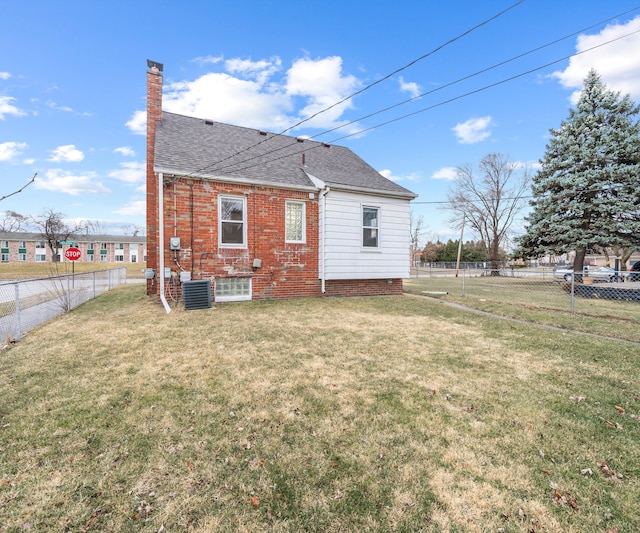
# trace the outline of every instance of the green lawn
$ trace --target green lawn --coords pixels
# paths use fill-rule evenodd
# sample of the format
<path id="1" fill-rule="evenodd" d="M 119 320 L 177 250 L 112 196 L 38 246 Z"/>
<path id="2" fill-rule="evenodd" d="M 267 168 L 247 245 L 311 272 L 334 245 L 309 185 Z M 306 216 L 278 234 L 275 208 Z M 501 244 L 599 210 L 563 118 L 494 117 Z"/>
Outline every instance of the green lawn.
<path id="1" fill-rule="evenodd" d="M 161 306 L 145 297 L 143 285 L 124 285 L 31 332 L 23 341 L 0 353 L 0 531 L 174 531 L 373 532 L 388 531 L 623 532 L 640 531 L 639 345 L 493 318 L 445 306 L 441 301 L 407 296 L 366 298 L 314 299 L 217 305 L 215 309 L 166 313 Z"/>

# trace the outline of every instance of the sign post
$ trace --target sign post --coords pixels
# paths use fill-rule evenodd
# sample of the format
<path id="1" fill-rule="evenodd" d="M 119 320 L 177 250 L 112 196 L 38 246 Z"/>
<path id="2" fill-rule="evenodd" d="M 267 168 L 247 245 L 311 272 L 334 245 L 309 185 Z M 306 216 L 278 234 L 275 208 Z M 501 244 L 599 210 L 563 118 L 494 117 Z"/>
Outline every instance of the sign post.
<path id="1" fill-rule="evenodd" d="M 71 246 L 64 252 L 65 257 L 72 262 L 72 278 L 74 278 L 75 272 L 75 261 L 79 260 L 81 256 L 81 251 L 77 247 Z"/>

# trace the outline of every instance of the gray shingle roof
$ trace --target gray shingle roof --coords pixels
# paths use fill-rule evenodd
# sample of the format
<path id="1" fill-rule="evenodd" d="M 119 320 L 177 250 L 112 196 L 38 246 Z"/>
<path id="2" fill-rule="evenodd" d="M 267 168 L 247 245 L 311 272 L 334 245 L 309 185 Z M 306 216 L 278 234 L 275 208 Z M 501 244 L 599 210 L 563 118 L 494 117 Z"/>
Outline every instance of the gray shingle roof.
<path id="1" fill-rule="evenodd" d="M 162 119 L 156 130 L 155 159 L 154 171 L 173 174 L 303 189 L 317 189 L 308 175 L 316 177 L 330 187 L 412 198 L 415 194 L 384 177 L 359 157 L 347 148 L 315 141 L 298 139 L 294 137 L 263 132 L 259 130 L 163 112 Z"/>

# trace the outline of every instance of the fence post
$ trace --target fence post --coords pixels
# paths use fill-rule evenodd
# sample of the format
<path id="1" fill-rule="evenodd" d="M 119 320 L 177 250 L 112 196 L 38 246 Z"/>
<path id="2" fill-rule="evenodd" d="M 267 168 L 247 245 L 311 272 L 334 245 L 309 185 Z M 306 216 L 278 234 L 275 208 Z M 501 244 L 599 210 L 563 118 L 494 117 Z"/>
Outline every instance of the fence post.
<path id="1" fill-rule="evenodd" d="M 21 330 L 20 309 L 19 286 L 19 282 L 15 282 L 15 306 L 16 328 L 16 340 L 19 341 L 21 340 Z"/>
<path id="2" fill-rule="evenodd" d="M 574 314 L 575 309 L 575 273 L 571 273 L 571 313 Z"/>

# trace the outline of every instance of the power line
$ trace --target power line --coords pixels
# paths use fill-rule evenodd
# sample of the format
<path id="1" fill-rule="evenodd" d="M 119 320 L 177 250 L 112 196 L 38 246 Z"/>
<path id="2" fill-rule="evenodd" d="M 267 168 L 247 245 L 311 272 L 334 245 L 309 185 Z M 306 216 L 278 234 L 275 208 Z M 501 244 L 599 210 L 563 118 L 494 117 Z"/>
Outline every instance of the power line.
<path id="1" fill-rule="evenodd" d="M 333 144 L 341 140 L 361 134 L 416 115 L 450 103 L 475 94 L 479 93 L 522 77 L 568 59 L 594 50 L 635 34 L 640 33 L 640 29 L 573 54 L 568 55 L 540 66 L 509 77 L 493 83 L 437 103 L 421 109 L 392 119 L 384 122 L 332 140 L 328 144 Z M 236 173 L 261 165 L 306 152 L 323 146 L 323 143 L 319 143 L 312 147 L 303 149 L 293 153 L 290 153 L 261 162 L 228 171 L 231 173 Z M 285 146 L 242 161 L 236 164 L 241 164 L 250 161 L 259 157 L 266 157 L 271 154 L 294 145 L 294 143 Z M 229 168 L 230 166 L 222 168 Z"/>
<path id="2" fill-rule="evenodd" d="M 371 88 L 414 65 L 420 61 L 428 57 L 468 35 L 474 31 L 498 18 L 524 2 L 526 0 L 520 0 L 507 8 L 467 30 L 423 55 L 413 60 L 404 66 L 399 68 L 346 97 L 300 121 L 275 135 L 280 136 L 324 113 L 340 105 L 358 95 L 363 93 Z M 192 172 L 187 176 L 199 173 L 247 151 L 252 148 L 269 141 L 274 136 L 272 136 L 214 163 Z"/>
<path id="3" fill-rule="evenodd" d="M 353 124 L 393 109 L 462 82 L 519 59 L 582 33 L 588 30 L 634 11 L 637 11 L 640 7 L 637 7 L 603 20 L 542 45 L 508 59 L 495 64 L 421 94 L 411 98 L 384 108 L 322 132 L 307 138 L 308 141 L 346 127 Z M 218 172 L 228 168 L 254 160 L 288 148 L 296 144 L 293 142 L 288 145 L 250 157 L 238 162 L 214 169 L 213 170 Z M 231 158 L 259 145 L 267 141 L 265 140 L 211 165 L 212 166 Z M 356 135 L 363 132 L 360 131 L 353 134 Z M 339 140 L 346 137 L 341 137 Z"/>

